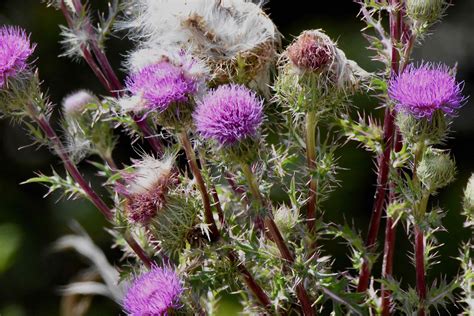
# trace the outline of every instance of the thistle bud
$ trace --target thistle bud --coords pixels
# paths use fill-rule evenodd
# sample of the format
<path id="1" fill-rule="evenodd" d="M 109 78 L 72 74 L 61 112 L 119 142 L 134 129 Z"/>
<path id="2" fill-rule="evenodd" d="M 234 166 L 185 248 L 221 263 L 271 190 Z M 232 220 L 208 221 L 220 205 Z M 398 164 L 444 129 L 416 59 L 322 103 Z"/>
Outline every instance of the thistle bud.
<path id="1" fill-rule="evenodd" d="M 396 121 L 404 140 L 409 143 L 414 144 L 422 141 L 428 144 L 440 144 L 445 140 L 448 130 L 449 122 L 449 118 L 445 116 L 442 111 L 436 111 L 431 118 L 418 118 L 410 114 L 398 111 Z"/>
<path id="2" fill-rule="evenodd" d="M 463 205 L 464 211 L 467 218 L 466 226 L 474 226 L 474 173 L 469 179 L 466 187 L 464 192 Z"/>
<path id="3" fill-rule="evenodd" d="M 296 112 L 305 112 L 310 111 L 325 112 L 333 108 L 334 104 L 342 104 L 349 94 L 357 90 L 360 79 L 368 74 L 355 63 L 347 59 L 343 51 L 337 48 L 336 44 L 324 33 L 320 30 L 309 30 L 304 32 L 296 38 L 283 54 L 280 62 L 279 73 L 275 85 L 276 95 L 280 102 L 289 105 Z"/>
<path id="4" fill-rule="evenodd" d="M 190 190 L 184 188 L 182 184 L 181 187 L 169 193 L 166 198 L 166 203 L 162 209 L 158 212 L 151 222 L 150 228 L 155 237 L 159 241 L 162 248 L 169 255 L 174 258 L 185 248 L 187 244 L 197 244 L 202 236 L 200 229 L 197 233 L 195 225 L 197 216 L 202 208 L 199 198 L 193 194 Z"/>
<path id="5" fill-rule="evenodd" d="M 298 212 L 297 212 L 285 205 L 283 205 L 279 208 L 278 208 L 274 214 L 274 220 L 281 232 L 285 235 L 286 235 L 292 232 L 294 227 L 298 222 Z"/>
<path id="6" fill-rule="evenodd" d="M 414 21 L 422 23 L 431 24 L 435 22 L 441 18 L 447 6 L 446 0 L 407 0 L 406 3 L 407 15 Z"/>
<path id="7" fill-rule="evenodd" d="M 92 103 L 96 103 L 97 101 L 96 97 L 92 95 L 89 91 L 85 90 L 80 90 L 73 93 L 64 98 L 62 103 L 63 111 L 66 116 L 75 116 L 79 115 L 83 112 L 87 105 Z"/>
<path id="8" fill-rule="evenodd" d="M 425 187 L 431 192 L 433 192 L 447 185 L 453 181 L 455 176 L 456 170 L 455 162 L 451 159 L 449 154 L 443 151 L 431 148 L 428 148 L 424 153 L 421 161 L 416 171 L 418 177 Z"/>

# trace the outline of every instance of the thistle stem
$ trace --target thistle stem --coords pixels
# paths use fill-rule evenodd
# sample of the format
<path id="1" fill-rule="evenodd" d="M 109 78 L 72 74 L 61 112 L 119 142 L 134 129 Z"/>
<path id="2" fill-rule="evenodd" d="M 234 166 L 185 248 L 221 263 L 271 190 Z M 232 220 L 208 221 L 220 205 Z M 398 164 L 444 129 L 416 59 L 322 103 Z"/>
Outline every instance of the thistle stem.
<path id="1" fill-rule="evenodd" d="M 370 220 L 368 234 L 366 242 L 366 246 L 369 251 L 373 251 L 375 247 L 380 226 L 387 189 L 388 178 L 390 163 L 390 155 L 392 148 L 395 129 L 395 112 L 388 104 L 386 106 L 384 117 L 383 136 L 384 150 L 378 158 L 378 165 L 377 184 L 371 218 Z M 391 69 L 393 74 L 398 74 L 400 58 L 397 48 L 397 44 L 401 38 L 401 33 L 403 26 L 402 18 L 399 10 L 400 0 L 391 0 L 392 11 L 390 13 L 390 32 L 392 44 Z M 368 260 L 364 258 L 359 277 L 357 292 L 365 292 L 368 288 L 371 271 Z"/>
<path id="2" fill-rule="evenodd" d="M 396 231 L 396 226 L 397 224 L 391 216 L 391 215 L 387 213 L 386 227 L 385 231 L 384 252 L 383 258 L 382 275 L 382 279 L 387 280 L 392 276 L 393 272 L 393 260 L 395 251 Z M 387 290 L 383 284 L 381 288 L 382 306 L 382 316 L 387 316 L 391 315 L 391 307 L 392 301 L 391 292 Z M 394 151 L 399 152 L 402 148 L 402 141 L 400 133 L 397 131 L 395 132 Z M 390 183 L 390 191 L 388 199 L 388 204 L 392 203 L 395 198 L 395 187 L 394 183 Z"/>
<path id="3" fill-rule="evenodd" d="M 424 253 L 424 236 L 423 232 L 419 226 L 415 224 L 414 228 L 415 248 L 416 279 L 416 287 L 420 302 L 418 312 L 418 316 L 425 316 L 425 310 L 424 306 L 426 297 L 426 285 L 425 276 Z"/>
<path id="4" fill-rule="evenodd" d="M 307 204 L 307 223 L 309 231 L 311 232 L 314 230 L 316 218 L 317 200 L 317 181 L 313 178 L 312 173 L 316 166 L 316 137 L 317 115 L 315 111 L 311 111 L 306 114 L 306 122 L 305 126 L 306 134 L 306 150 L 308 170 L 310 174 L 309 187 L 309 198 Z"/>
<path id="5" fill-rule="evenodd" d="M 50 124 L 48 119 L 43 114 L 39 113 L 35 107 L 31 104 L 27 104 L 28 110 L 31 116 L 37 123 L 45 134 L 45 135 L 51 143 L 56 153 L 60 158 L 69 174 L 82 189 L 89 199 L 104 216 L 109 222 L 112 222 L 114 218 L 114 214 L 100 197 L 85 180 L 82 175 L 67 154 L 67 152 L 58 136 Z M 146 253 L 133 237 L 132 235 L 126 232 L 123 237 L 131 248 L 149 269 L 152 265 L 152 261 Z"/>
<path id="6" fill-rule="evenodd" d="M 217 240 L 219 237 L 219 232 L 216 225 L 213 215 L 210 200 L 209 194 L 200 169 L 197 163 L 196 155 L 193 148 L 190 140 L 188 136 L 187 132 L 184 131 L 179 133 L 178 137 L 181 144 L 185 152 L 192 173 L 197 183 L 203 201 L 205 221 L 208 225 L 211 233 L 211 240 Z"/>
<path id="7" fill-rule="evenodd" d="M 276 245 L 279 250 L 281 257 L 285 260 L 288 265 L 292 265 L 295 260 L 291 252 L 285 242 L 282 235 L 272 217 L 267 213 L 264 217 L 264 223 L 269 235 Z M 261 207 L 266 207 L 264 198 L 261 193 L 256 179 L 249 165 L 244 163 L 241 166 L 242 171 L 249 185 L 249 189 L 254 197 L 259 203 Z M 303 315 L 315 315 L 315 314 L 310 302 L 309 297 L 302 283 L 299 283 L 296 288 L 296 294 L 301 305 Z"/>

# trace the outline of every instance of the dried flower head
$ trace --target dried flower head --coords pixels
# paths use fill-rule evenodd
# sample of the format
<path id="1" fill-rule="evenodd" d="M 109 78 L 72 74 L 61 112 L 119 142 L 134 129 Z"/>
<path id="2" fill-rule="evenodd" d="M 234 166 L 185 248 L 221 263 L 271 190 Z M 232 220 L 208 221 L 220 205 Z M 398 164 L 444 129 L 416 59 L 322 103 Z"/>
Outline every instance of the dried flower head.
<path id="1" fill-rule="evenodd" d="M 27 67 L 27 60 L 32 54 L 35 48 L 35 44 L 31 44 L 29 37 L 24 30 L 18 27 L 6 26 L 0 27 L 0 88 L 2 88 L 7 78 L 11 76 L 14 76 L 19 72 L 23 70 Z"/>
<path id="2" fill-rule="evenodd" d="M 123 177 L 127 183 L 117 185 L 117 191 L 123 194 L 126 198 L 126 212 L 129 218 L 133 222 L 143 224 L 148 224 L 156 215 L 159 210 L 162 209 L 165 203 L 166 194 L 169 186 L 173 182 L 172 172 L 174 157 L 170 156 L 160 160 L 154 158 L 150 156 L 145 156 L 140 160 L 134 162 L 134 171 L 130 173 L 123 172 Z"/>
<path id="3" fill-rule="evenodd" d="M 194 119 L 197 130 L 204 138 L 217 141 L 221 145 L 233 145 L 245 139 L 254 137 L 258 132 L 263 120 L 263 101 L 258 98 L 255 93 L 244 86 L 232 84 L 228 85 L 223 85 L 212 91 L 201 100 L 198 104 L 194 115 Z"/>
<path id="4" fill-rule="evenodd" d="M 412 115 L 418 118 L 431 118 L 436 110 L 442 110 L 446 115 L 451 116 L 462 106 L 464 99 L 462 95 L 462 83 L 457 82 L 450 68 L 446 65 L 440 64 L 423 63 L 420 66 L 410 65 L 399 75 L 392 78 L 389 83 L 389 95 L 396 103 L 396 109 Z"/>
<path id="5" fill-rule="evenodd" d="M 159 48 L 164 50 L 175 49 L 185 49 L 198 58 L 206 61 L 215 74 L 214 79 L 219 83 L 224 83 L 236 79 L 255 82 L 260 86 L 264 85 L 260 82 L 268 79 L 269 63 L 276 57 L 276 49 L 280 41 L 280 36 L 275 26 L 271 20 L 263 11 L 261 6 L 249 0 L 225 0 L 221 1 L 207 0 L 197 1 L 175 0 L 142 0 L 133 2 L 131 19 L 124 23 L 124 27 L 132 29 L 134 35 L 146 40 L 144 47 Z"/>
<path id="6" fill-rule="evenodd" d="M 148 272 L 142 274 L 135 279 L 127 290 L 123 303 L 124 310 L 131 316 L 158 315 L 168 315 L 168 312 L 179 307 L 179 300 L 183 292 L 182 282 L 174 270 L 168 267 L 161 268 L 155 266 Z"/>
<path id="7" fill-rule="evenodd" d="M 80 114 L 88 104 L 96 102 L 96 97 L 90 92 L 86 90 L 80 90 L 73 93 L 64 98 L 62 103 L 64 114 L 73 116 Z"/>
<path id="8" fill-rule="evenodd" d="M 189 101 L 189 97 L 196 92 L 197 88 L 196 81 L 187 75 L 184 69 L 174 65 L 167 61 L 161 61 L 159 63 L 147 66 L 127 78 L 126 85 L 128 90 L 134 95 L 139 96 L 144 100 L 143 105 L 147 110 L 156 110 L 161 113 L 167 110 L 169 106 L 175 103 L 184 103 Z"/>
<path id="9" fill-rule="evenodd" d="M 336 49 L 335 45 L 327 35 L 320 31 L 316 30 L 305 31 L 299 36 L 295 40 L 287 49 L 287 53 L 288 57 L 293 64 L 305 71 L 320 71 L 329 67 L 334 61 L 336 53 Z"/>

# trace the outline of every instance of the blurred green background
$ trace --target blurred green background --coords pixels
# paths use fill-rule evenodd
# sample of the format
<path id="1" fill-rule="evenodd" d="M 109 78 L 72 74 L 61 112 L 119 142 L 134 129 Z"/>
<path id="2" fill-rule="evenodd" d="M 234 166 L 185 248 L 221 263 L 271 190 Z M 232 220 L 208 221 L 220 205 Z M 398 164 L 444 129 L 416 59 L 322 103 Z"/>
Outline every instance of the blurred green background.
<path id="1" fill-rule="evenodd" d="M 56 315 L 60 313 L 60 297 L 57 291 L 59 286 L 67 284 L 79 270 L 87 267 L 86 262 L 74 253 L 52 253 L 51 244 L 61 236 L 71 232 L 70 225 L 72 219 L 77 220 L 106 252 L 112 262 L 118 260 L 119 254 L 110 249 L 110 238 L 103 228 L 105 223 L 101 216 L 89 203 L 82 201 L 63 201 L 54 196 L 43 199 L 46 189 L 38 185 L 19 185 L 38 171 L 49 173 L 52 166 L 60 168 L 59 162 L 45 149 L 28 146 L 31 142 L 21 129 L 5 120 L 0 120 L 0 316 L 25 315 Z M 86 88 L 103 95 L 103 89 L 84 63 L 77 63 L 57 56 L 61 53 L 58 24 L 64 24 L 61 14 L 37 0 L 0 0 L 0 24 L 20 25 L 32 33 L 32 40 L 38 44 L 36 54 L 40 75 L 54 103 L 60 103 L 65 95 L 78 88 Z M 359 31 L 364 26 L 356 17 L 359 7 L 350 0 L 326 1 L 294 0 L 290 2 L 273 0 L 267 4 L 267 10 L 285 37 L 285 44 L 305 29 L 322 28 L 337 41 L 348 57 L 355 60 L 364 68 L 372 71 L 381 65 L 370 62 L 370 53 L 364 48 L 367 44 Z M 449 211 L 444 223 L 449 233 L 439 233 L 439 240 L 447 245 L 439 250 L 443 263 L 432 268 L 428 277 L 443 273 L 449 280 L 459 269 L 455 259 L 460 241 L 469 238 L 469 232 L 463 228 L 460 212 L 463 188 L 474 169 L 474 108 L 468 103 L 461 111 L 453 126 L 452 136 L 446 147 L 451 149 L 459 169 L 456 182 L 440 193 L 436 202 Z M 443 23 L 437 25 L 422 47 L 415 50 L 415 60 L 441 61 L 453 66 L 457 61 L 459 67 L 458 78 L 465 81 L 465 95 L 472 95 L 474 88 L 474 0 L 459 0 L 449 9 Z M 339 174 L 343 186 L 335 192 L 325 206 L 327 220 L 353 222 L 365 235 L 369 219 L 374 189 L 374 164 L 369 155 L 350 142 L 340 153 L 340 166 L 346 169 Z M 411 247 L 401 227 L 398 232 L 394 274 L 405 282 L 411 282 L 415 274 L 407 256 Z M 109 42 L 109 55 L 116 69 L 121 69 L 121 61 L 132 45 L 126 38 L 115 38 Z M 113 315 L 119 313 L 118 306 L 97 296 L 88 315 Z M 341 269 L 348 264 L 343 247 L 335 242 L 329 242 L 326 250 L 336 258 L 336 266 Z M 372 99 L 360 98 L 355 103 L 367 112 L 383 114 Z M 235 310 L 232 301 L 223 300 L 222 315 L 232 315 L 231 310 Z M 93 7 L 104 7 L 105 1 L 93 0 Z M 123 147 L 116 155 L 123 155 L 129 146 Z M 91 171 L 84 163 L 86 173 Z"/>

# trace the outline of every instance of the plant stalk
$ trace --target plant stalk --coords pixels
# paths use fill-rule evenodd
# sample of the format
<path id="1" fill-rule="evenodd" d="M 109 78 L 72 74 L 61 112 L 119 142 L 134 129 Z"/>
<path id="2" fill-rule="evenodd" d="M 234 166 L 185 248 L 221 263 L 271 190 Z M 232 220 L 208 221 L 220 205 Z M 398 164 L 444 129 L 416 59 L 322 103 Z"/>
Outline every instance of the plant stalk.
<path id="1" fill-rule="evenodd" d="M 310 177 L 309 184 L 309 197 L 307 207 L 307 223 L 309 231 L 312 232 L 315 226 L 317 205 L 317 181 L 313 178 L 312 174 L 316 166 L 316 137 L 317 115 L 315 111 L 311 111 L 306 114 L 305 132 L 306 130 L 306 149 L 307 161 L 308 169 Z"/>
<path id="2" fill-rule="evenodd" d="M 379 231 L 386 195 L 389 171 L 390 163 L 390 155 L 392 148 L 395 129 L 395 111 L 387 104 L 385 110 L 384 118 L 383 135 L 384 150 L 378 158 L 378 165 L 377 184 L 371 218 L 370 221 L 366 245 L 369 251 L 373 251 L 375 247 Z M 397 44 L 400 40 L 403 26 L 402 18 L 399 10 L 400 0 L 391 0 L 392 10 L 389 17 L 390 21 L 390 32 L 392 44 L 391 70 L 393 74 L 398 74 L 400 58 L 397 48 Z M 368 287 L 371 274 L 371 269 L 368 262 L 365 258 L 360 271 L 357 292 L 365 292 Z"/>
<path id="3" fill-rule="evenodd" d="M 268 213 L 264 215 L 264 224 L 271 238 L 279 250 L 281 257 L 285 260 L 288 265 L 292 265 L 295 261 L 291 252 L 286 244 L 282 235 L 272 217 Z M 253 196 L 259 202 L 261 207 L 266 207 L 264 198 L 261 193 L 256 179 L 253 174 L 249 165 L 242 163 L 241 168 L 246 178 Z M 308 296 L 307 292 L 302 283 L 299 283 L 296 288 L 296 294 L 301 305 L 303 315 L 313 316 L 315 314 Z"/>
<path id="4" fill-rule="evenodd" d="M 67 152 L 58 136 L 50 124 L 47 118 L 43 114 L 39 113 L 33 105 L 29 104 L 27 106 L 32 118 L 35 120 L 45 134 L 45 135 L 51 143 L 56 153 L 62 161 L 66 169 L 75 182 L 77 182 L 89 199 L 94 205 L 104 216 L 109 222 L 112 222 L 114 218 L 114 214 L 100 197 L 85 180 L 82 175 L 67 154 Z M 133 237 L 132 235 L 126 232 L 123 237 L 132 249 L 149 269 L 152 265 L 152 261 L 146 253 Z"/>
<path id="5" fill-rule="evenodd" d="M 186 131 L 182 131 L 178 135 L 179 140 L 185 152 L 192 173 L 195 179 L 203 201 L 205 221 L 208 225 L 210 230 L 211 236 L 211 240 L 217 240 L 219 237 L 219 232 L 217 228 L 216 223 L 213 216 L 212 208 L 208 191 L 200 169 L 197 163 L 196 155 L 193 148 L 190 140 Z"/>

